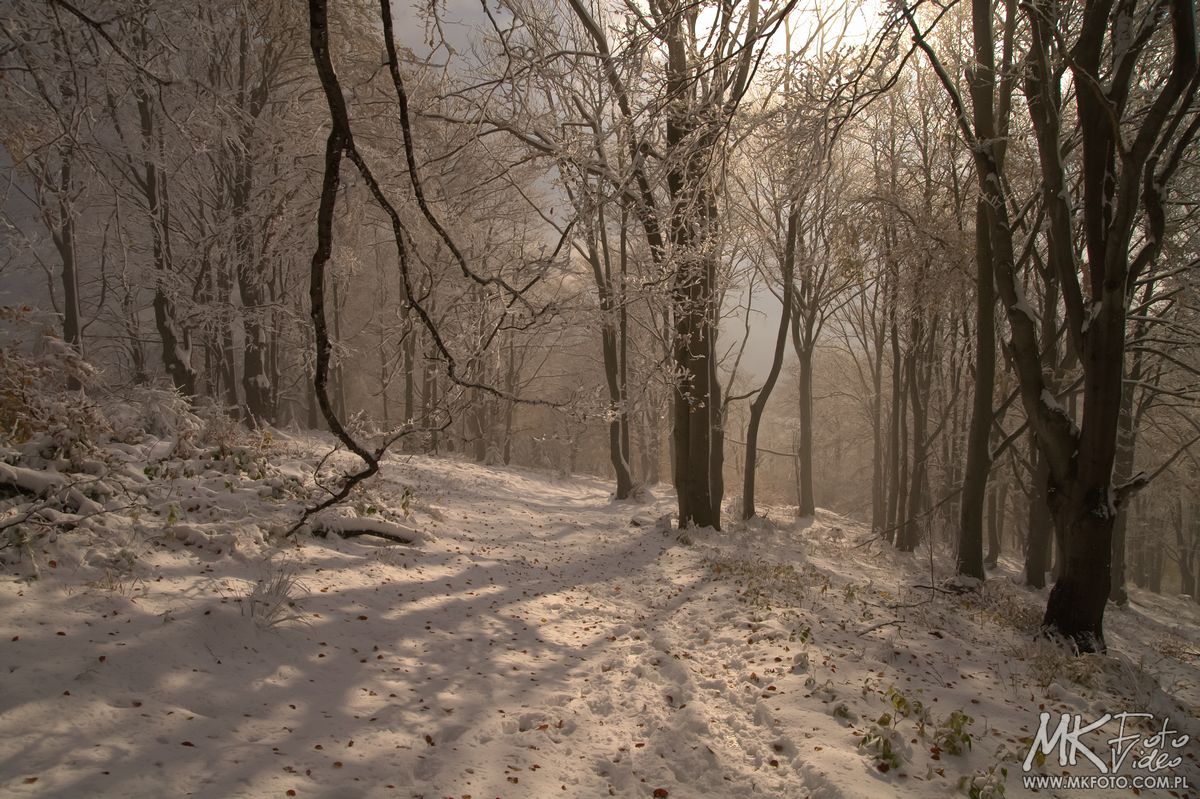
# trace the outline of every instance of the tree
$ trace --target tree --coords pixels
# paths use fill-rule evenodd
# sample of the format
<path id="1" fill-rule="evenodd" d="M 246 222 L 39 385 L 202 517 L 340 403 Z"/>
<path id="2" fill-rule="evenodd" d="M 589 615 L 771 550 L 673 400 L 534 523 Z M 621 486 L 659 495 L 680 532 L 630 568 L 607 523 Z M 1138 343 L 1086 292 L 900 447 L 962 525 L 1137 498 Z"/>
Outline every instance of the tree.
<path id="1" fill-rule="evenodd" d="M 1081 6 L 1035 2 L 1021 6 L 1027 31 L 1025 98 L 1036 141 L 1046 219 L 1046 261 L 1061 286 L 1069 344 L 1078 354 L 1083 377 L 1081 423 L 1077 424 L 1055 398 L 1054 387 L 1041 368 L 1041 342 L 1054 334 L 1039 327 L 1023 296 L 1013 239 L 1014 233 L 997 139 L 974 125 L 966 103 L 907 7 L 903 12 L 918 42 L 936 68 L 954 108 L 962 138 L 970 145 L 987 214 L 997 290 L 1009 324 L 1011 353 L 1025 410 L 1049 471 L 1048 495 L 1055 526 L 1063 542 L 1064 563 L 1047 605 L 1044 626 L 1084 651 L 1104 650 L 1103 615 L 1109 592 L 1113 528 L 1119 507 L 1146 482 L 1142 477 L 1117 486 L 1112 480 L 1121 404 L 1128 310 L 1138 279 L 1155 260 L 1165 239 L 1167 192 L 1200 123 L 1195 106 L 1197 64 L 1195 8 L 1188 0 L 1166 3 L 1086 3 Z M 977 40 L 990 40 L 991 4 L 985 0 L 974 0 L 972 18 Z M 1080 141 L 1078 162 L 1068 162 L 1064 145 L 1074 136 Z M 1071 179 L 1071 170 L 1078 170 L 1079 190 Z"/>

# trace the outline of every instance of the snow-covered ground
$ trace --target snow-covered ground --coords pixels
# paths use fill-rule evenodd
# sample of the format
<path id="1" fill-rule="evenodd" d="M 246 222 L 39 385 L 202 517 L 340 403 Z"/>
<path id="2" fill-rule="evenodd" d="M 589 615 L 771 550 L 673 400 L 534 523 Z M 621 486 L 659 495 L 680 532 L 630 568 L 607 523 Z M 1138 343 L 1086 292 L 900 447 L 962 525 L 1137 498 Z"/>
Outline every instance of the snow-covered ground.
<path id="1" fill-rule="evenodd" d="M 669 497 L 615 504 L 601 481 L 419 457 L 390 457 L 382 477 L 340 513 L 413 534 L 411 547 L 367 537 L 271 541 L 298 508 L 321 442 L 300 438 L 269 444 L 265 466 L 234 453 L 199 471 L 183 461 L 130 465 L 125 492 L 154 497 L 136 508 L 82 517 L 75 529 L 36 539 L 18 559 L 11 551 L 0 588 L 0 795 L 74 797 L 812 797 L 946 796 L 960 793 L 1024 795 L 1021 766 L 1043 709 L 1094 718 L 1104 712 L 1147 711 L 1191 736 L 1173 773 L 1200 787 L 1196 719 L 1200 714 L 1200 621 L 1194 603 L 1135 592 L 1130 607 L 1108 613 L 1110 657 L 1073 658 L 1031 634 L 1046 596 L 1014 584 L 1017 563 L 1004 563 L 977 595 L 933 591 L 948 575 L 942 560 L 901 554 L 868 539 L 860 525 L 829 514 L 797 521 L 779 508 L 754 525 L 682 535 L 665 524 Z M 1089 773 L 1047 761 L 1037 773 Z"/>

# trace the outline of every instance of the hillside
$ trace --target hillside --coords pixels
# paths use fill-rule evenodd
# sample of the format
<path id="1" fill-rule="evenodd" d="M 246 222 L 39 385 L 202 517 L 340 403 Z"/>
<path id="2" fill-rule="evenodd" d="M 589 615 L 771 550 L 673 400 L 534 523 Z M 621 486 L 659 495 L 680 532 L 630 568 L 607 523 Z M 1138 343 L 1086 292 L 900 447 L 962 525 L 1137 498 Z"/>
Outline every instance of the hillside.
<path id="1" fill-rule="evenodd" d="M 154 443 L 125 447 L 126 468 L 107 477 L 111 510 L 80 518 L 74 529 L 34 538 L 22 553 L 10 546 L 0 593 L 0 795 L 15 797 L 550 797 L 847 797 L 975 795 L 1024 795 L 1021 767 L 1042 708 L 1093 716 L 1120 710 L 1154 712 L 1195 739 L 1200 712 L 1199 621 L 1194 604 L 1135 592 L 1130 607 L 1109 612 L 1111 655 L 1076 658 L 1032 635 L 1045 596 L 1014 584 L 1015 564 L 1004 565 L 980 592 L 957 595 L 942 587 L 948 566 L 925 550 L 906 556 L 874 543 L 859 525 L 828 513 L 795 522 L 785 509 L 770 509 L 766 521 L 683 535 L 665 525 L 669 497 L 615 504 L 604 482 L 422 457 L 392 457 L 382 476 L 345 508 L 329 528 L 385 530 L 409 536 L 410 546 L 366 536 L 278 539 L 311 490 L 312 469 L 326 451 L 322 440 L 279 435 L 254 447 L 161 458 Z M 1200 786 L 1195 743 L 1186 743 L 1177 774 Z"/>

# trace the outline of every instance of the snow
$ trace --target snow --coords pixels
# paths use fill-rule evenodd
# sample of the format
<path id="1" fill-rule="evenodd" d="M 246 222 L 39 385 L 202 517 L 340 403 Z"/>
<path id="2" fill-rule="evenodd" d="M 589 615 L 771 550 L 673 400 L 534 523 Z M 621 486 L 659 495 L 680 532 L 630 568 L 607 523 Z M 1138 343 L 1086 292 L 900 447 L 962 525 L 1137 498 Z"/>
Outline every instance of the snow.
<path id="1" fill-rule="evenodd" d="M 952 573 L 946 558 L 899 554 L 876 542 L 855 522 L 824 512 L 797 522 L 786 509 L 770 509 L 771 520 L 682 534 L 661 524 L 671 497 L 616 503 L 606 482 L 421 457 L 390 458 L 367 493 L 320 522 L 328 529 L 403 531 L 418 547 L 368 537 L 279 540 L 279 532 L 301 505 L 296 489 L 323 453 L 320 441 L 298 437 L 275 443 L 269 466 L 184 474 L 184 465 L 161 464 L 157 517 L 100 516 L 92 525 L 38 540 L 39 579 L 11 562 L 0 585 L 0 794 L 7 796 L 165 797 L 539 797 L 916 797 L 954 795 L 961 778 L 983 780 L 990 766 L 1007 767 L 1009 795 L 1022 795 L 1018 774 L 1042 707 L 1080 712 L 1157 709 L 1193 735 L 1200 698 L 1196 604 L 1134 591 L 1130 607 L 1109 613 L 1110 657 L 1073 658 L 1031 635 L 1046 595 L 1014 584 L 1020 564 L 1006 560 L 977 593 L 930 592 Z M 970 747 L 951 755 L 948 724 L 955 711 L 969 715 Z M 267 584 L 285 565 L 298 584 L 290 593 Z M 1200 785 L 1194 747 L 1181 772 Z M 895 752 L 896 766 L 880 770 L 884 751 Z"/>
<path id="2" fill-rule="evenodd" d="M 405 539 L 408 543 L 419 543 L 424 540 L 424 534 L 420 531 L 408 526 L 375 518 L 351 516 L 326 516 L 317 520 L 313 525 L 314 529 L 326 532 L 331 532 L 345 536 L 352 534 L 365 532 L 372 533 L 380 533 Z"/>
<path id="3" fill-rule="evenodd" d="M 0 462 L 0 483 L 4 483 L 39 496 L 44 495 L 55 489 L 63 487 L 66 482 L 65 478 L 56 472 L 30 469 Z"/>
<path id="4" fill-rule="evenodd" d="M 1024 294 L 1020 284 L 1013 282 L 1013 289 L 1016 296 L 1016 301 L 1009 306 L 1010 311 L 1024 315 L 1030 322 L 1036 324 L 1036 317 Z"/>
<path id="5" fill-rule="evenodd" d="M 1043 388 L 1040 395 L 1040 399 L 1041 403 L 1054 413 L 1065 416 L 1066 412 L 1065 410 L 1055 397 L 1052 392 L 1047 389 Z"/>

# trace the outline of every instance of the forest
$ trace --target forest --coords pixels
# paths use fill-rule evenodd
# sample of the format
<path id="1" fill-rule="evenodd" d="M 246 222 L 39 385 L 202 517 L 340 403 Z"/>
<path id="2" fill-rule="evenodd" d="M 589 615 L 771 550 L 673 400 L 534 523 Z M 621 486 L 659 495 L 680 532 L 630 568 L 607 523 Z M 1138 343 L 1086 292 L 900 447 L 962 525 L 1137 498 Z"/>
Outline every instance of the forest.
<path id="1" fill-rule="evenodd" d="M 1109 775 L 1169 777 L 1146 795 L 1196 795 L 1200 702 L 1200 48 L 1195 0 L 99 0 L 10 0 L 0 10 L 0 632 L 14 694 L 0 702 L 0 793 L 15 796 L 737 796 L 1024 795 L 1034 774 L 1085 774 L 1055 765 L 1041 712 L 1144 715 L 1144 751 L 1178 749 L 1174 771 L 1113 759 Z"/>

